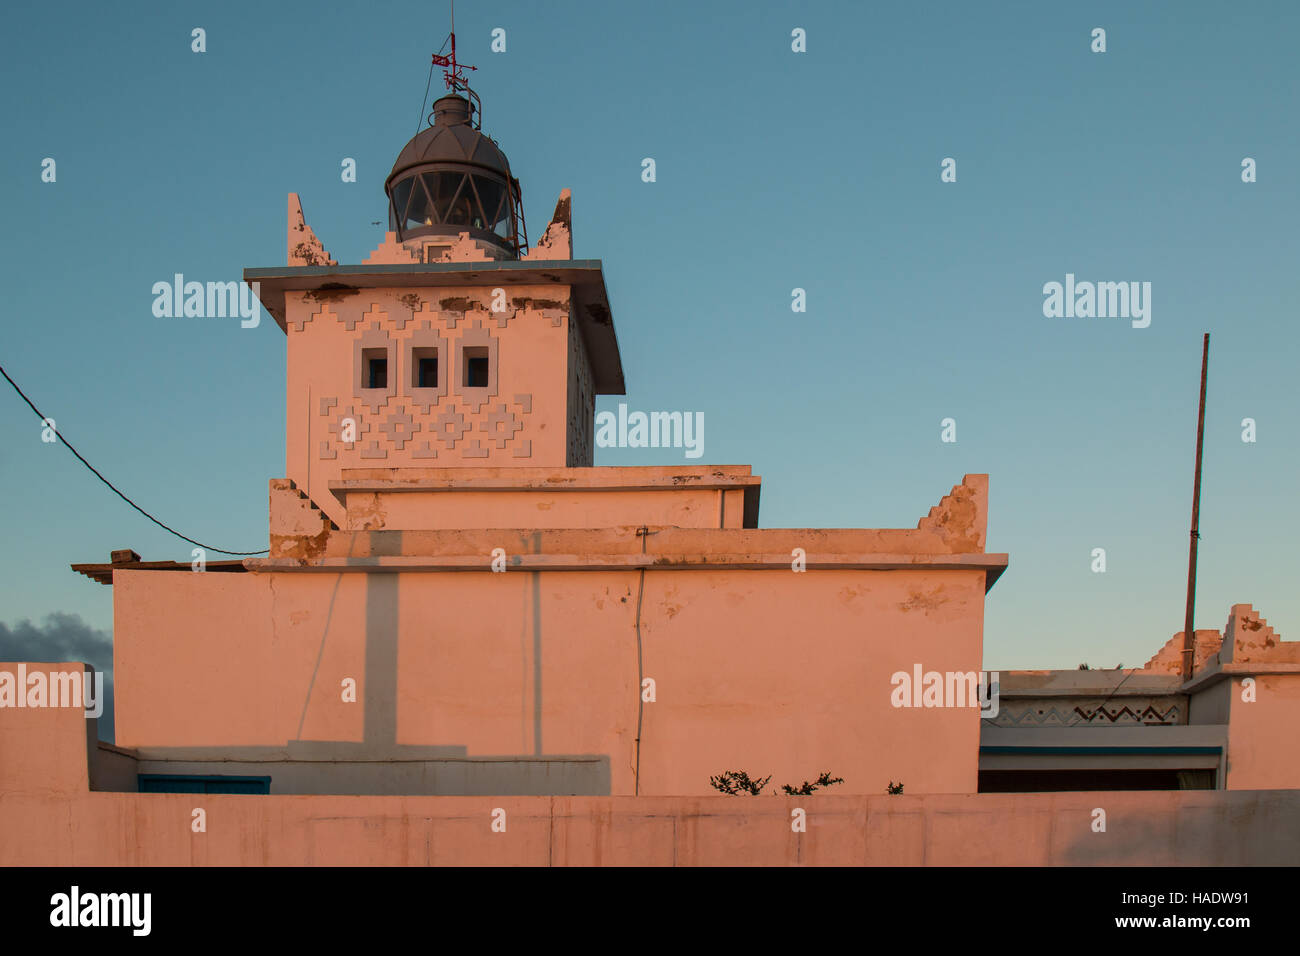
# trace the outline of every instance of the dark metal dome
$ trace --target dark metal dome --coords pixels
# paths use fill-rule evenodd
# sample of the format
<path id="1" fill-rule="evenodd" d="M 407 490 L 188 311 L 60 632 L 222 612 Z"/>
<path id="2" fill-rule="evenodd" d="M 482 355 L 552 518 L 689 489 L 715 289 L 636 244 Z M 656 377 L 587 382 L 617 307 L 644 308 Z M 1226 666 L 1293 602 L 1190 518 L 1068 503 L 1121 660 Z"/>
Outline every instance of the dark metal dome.
<path id="1" fill-rule="evenodd" d="M 495 244 L 516 257 L 527 242 L 522 219 L 520 187 L 511 173 L 507 158 L 494 141 L 471 123 L 471 103 L 458 95 L 447 95 L 436 101 L 433 107 L 434 124 L 413 137 L 400 152 L 384 188 L 389 197 L 390 227 L 402 240 L 421 235 L 453 236 L 461 232 Z"/>
<path id="2" fill-rule="evenodd" d="M 505 155 L 490 138 L 470 124 L 467 100 L 453 95 L 441 98 L 434 103 L 433 112 L 435 124 L 423 130 L 410 140 L 398 155 L 389 178 L 390 182 L 401 173 L 415 166 L 435 162 L 460 162 L 481 165 L 505 175 L 509 175 L 509 164 Z"/>

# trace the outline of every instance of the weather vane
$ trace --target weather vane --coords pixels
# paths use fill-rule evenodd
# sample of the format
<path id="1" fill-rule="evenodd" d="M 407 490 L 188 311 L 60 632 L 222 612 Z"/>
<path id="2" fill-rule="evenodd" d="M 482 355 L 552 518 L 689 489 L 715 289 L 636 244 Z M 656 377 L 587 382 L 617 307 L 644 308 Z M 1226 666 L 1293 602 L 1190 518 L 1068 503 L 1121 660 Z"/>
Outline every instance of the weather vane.
<path id="1" fill-rule="evenodd" d="M 481 105 L 478 97 L 470 87 L 464 74 L 464 70 L 475 71 L 477 67 L 458 63 L 456 51 L 456 37 L 454 29 L 454 2 L 451 2 L 450 54 L 446 56 L 436 53 L 432 55 L 432 65 L 443 67 L 444 80 L 448 89 L 454 93 L 463 91 L 471 102 L 471 123 L 476 128 L 481 128 Z M 432 126 L 433 120 L 431 113 L 429 121 Z"/>

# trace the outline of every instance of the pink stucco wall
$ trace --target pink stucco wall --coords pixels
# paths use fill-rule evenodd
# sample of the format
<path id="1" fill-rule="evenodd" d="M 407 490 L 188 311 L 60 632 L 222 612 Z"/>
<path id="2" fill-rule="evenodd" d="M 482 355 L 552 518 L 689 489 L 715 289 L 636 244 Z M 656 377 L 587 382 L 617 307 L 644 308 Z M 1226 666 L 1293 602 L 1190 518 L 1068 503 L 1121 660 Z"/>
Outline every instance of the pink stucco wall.
<path id="1" fill-rule="evenodd" d="M 1254 701 L 1243 700 L 1242 677 L 1235 676 L 1230 680 L 1229 701 L 1230 708 L 1227 782 L 1230 789 L 1259 789 L 1300 786 L 1300 735 L 1294 731 L 1300 719 L 1300 671 L 1294 673 L 1257 675 L 1254 679 Z"/>
<path id="2" fill-rule="evenodd" d="M 87 790 L 85 721 L 76 711 L 0 709 L 0 866 L 201 865 L 933 865 L 1224 865 L 1293 863 L 1300 853 L 1299 791 L 1211 791 L 989 795 L 842 795 L 731 797 L 518 797 L 278 796 L 110 793 Z M 805 832 L 793 829 L 796 809 L 803 810 Z M 1095 831 L 1096 810 L 1105 811 L 1105 832 Z M 203 831 L 195 831 L 195 809 L 203 810 Z"/>
<path id="3" fill-rule="evenodd" d="M 354 530 L 375 530 L 386 527 L 413 530 L 487 528 L 491 527 L 573 529 L 649 524 L 688 527 L 741 527 L 743 512 L 743 491 L 697 488 L 666 495 L 661 491 L 629 491 L 616 497 L 598 490 L 539 492 L 516 497 L 496 492 L 463 491 L 454 493 L 416 492 L 384 493 L 349 493 L 347 497 L 347 525 Z"/>
<path id="4" fill-rule="evenodd" d="M 291 293 L 285 299 L 287 345 L 285 474 L 315 499 L 322 509 L 342 525 L 342 509 L 325 487 L 343 468 L 502 464 L 564 467 L 571 459 L 570 442 L 590 433 L 594 396 L 589 384 L 583 396 L 574 395 L 575 362 L 585 366 L 586 355 L 574 342 L 568 286 L 517 286 L 508 288 L 506 313 L 493 312 L 493 287 L 363 289 L 340 293 Z M 481 404 L 458 393 L 463 381 L 459 345 L 495 349 L 494 390 Z M 378 404 L 367 404 L 360 388 L 357 347 L 383 347 L 395 344 L 387 372 L 393 395 Z M 432 347 L 439 336 L 439 373 L 445 394 L 431 402 L 412 390 L 410 347 Z M 346 417 L 357 427 L 356 441 L 344 444 L 339 428 Z"/>
<path id="5" fill-rule="evenodd" d="M 388 797 L 258 796 L 88 793 L 77 795 L 0 794 L 0 865 L 291 866 L 307 865 L 494 866 L 646 865 L 651 866 L 796 865 L 1009 866 L 1087 865 L 1182 866 L 1293 864 L 1300 850 L 1295 831 L 1284 826 L 1300 809 L 1300 793 L 1293 791 L 1184 791 L 945 796 L 683 797 Z M 191 832 L 192 810 L 200 806 L 207 812 L 207 832 Z M 1108 832 L 1092 832 L 1092 810 L 1108 809 Z M 807 832 L 791 831 L 791 811 L 798 806 L 806 810 Z M 506 832 L 492 832 L 492 811 L 505 810 Z"/>
<path id="6" fill-rule="evenodd" d="M 346 468 L 328 484 L 328 493 L 347 507 L 343 530 L 360 531 L 392 529 L 407 531 L 490 528 L 579 529 L 650 526 L 689 528 L 740 528 L 744 525 L 747 495 L 755 497 L 762 481 L 748 466 L 659 466 L 582 468 L 500 467 Z M 272 512 L 283 503 L 273 496 Z"/>
<path id="7" fill-rule="evenodd" d="M 604 525 L 688 513 L 693 495 L 742 495 L 758 481 L 742 468 L 519 469 L 350 471 L 357 482 L 388 482 L 391 509 L 417 494 L 490 494 L 503 521 L 554 495 L 591 496 L 600 519 L 581 529 L 493 528 L 424 530 L 383 510 L 373 532 L 337 530 L 286 480 L 271 482 L 271 557 L 245 561 L 249 574 L 114 570 L 117 743 L 139 748 L 284 748 L 292 742 L 327 743 L 373 760 L 401 748 L 440 748 L 478 757 L 586 756 L 608 761 L 610 794 L 709 794 L 711 775 L 737 769 L 797 786 L 825 770 L 844 778 L 843 791 L 875 794 L 899 779 L 914 793 L 972 793 L 978 784 L 978 707 L 896 707 L 895 672 L 977 673 L 981 666 L 984 593 L 1007 558 L 984 553 L 988 479 L 969 475 L 912 529 L 856 530 L 720 528 L 703 515 L 698 527 Z M 355 681 L 356 701 L 344 700 L 344 682 Z M 657 495 L 654 512 L 637 496 Z"/>
<path id="8" fill-rule="evenodd" d="M 125 747 L 278 746 L 297 740 L 467 748 L 469 755 L 599 754 L 610 757 L 612 793 L 634 793 L 638 710 L 641 705 L 641 794 L 708 794 L 710 775 L 737 768 L 797 784 L 827 769 L 845 778 L 844 791 L 872 794 L 901 779 L 916 793 L 971 792 L 977 787 L 978 711 L 973 708 L 894 708 L 890 675 L 921 663 L 928 670 L 980 670 L 984 572 L 817 570 L 648 570 L 641 602 L 641 673 L 655 681 L 656 701 L 640 704 L 636 623 L 641 571 L 188 574 L 116 571 L 117 742 Z M 341 681 L 357 680 L 358 703 L 342 701 Z M 368 692 L 396 702 L 366 705 Z"/>
<path id="9" fill-rule="evenodd" d="M 88 789 L 88 748 L 93 746 L 94 723 L 87 721 L 82 710 L 65 707 L 34 708 L 7 706 L 0 708 L 0 797 L 9 793 L 51 794 L 58 792 L 79 792 Z M 80 662 L 28 663 L 28 671 L 86 672 L 87 666 Z M 0 662 L 0 670 L 12 675 L 18 674 L 19 662 Z M 6 815 L 0 806 L 0 822 Z"/>

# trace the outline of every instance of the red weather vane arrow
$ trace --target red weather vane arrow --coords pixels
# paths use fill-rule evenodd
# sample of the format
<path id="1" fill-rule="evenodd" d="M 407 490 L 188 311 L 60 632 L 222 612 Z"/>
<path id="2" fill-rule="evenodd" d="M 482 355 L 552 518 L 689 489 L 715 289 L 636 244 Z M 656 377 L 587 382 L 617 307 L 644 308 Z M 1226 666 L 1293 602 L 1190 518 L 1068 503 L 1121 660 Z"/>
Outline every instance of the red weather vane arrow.
<path id="1" fill-rule="evenodd" d="M 459 64 L 456 57 L 456 41 L 454 32 L 450 34 L 451 47 L 450 56 L 443 56 L 436 53 L 432 55 L 432 64 L 444 67 L 444 79 L 448 88 L 455 89 L 467 84 L 462 71 L 466 69 L 471 70 L 477 70 L 475 66 Z"/>
<path id="2" fill-rule="evenodd" d="M 454 12 L 454 0 L 451 0 L 450 7 L 451 26 L 450 35 L 450 41 L 451 47 L 450 56 L 443 56 L 437 53 L 432 55 L 432 61 L 433 65 L 444 67 L 444 79 L 448 88 L 454 90 L 461 88 L 468 88 L 467 82 L 462 72 L 463 69 L 476 70 L 476 67 L 459 64 L 456 57 L 456 42 Z"/>
<path id="3" fill-rule="evenodd" d="M 481 121 L 481 106 L 477 97 L 469 86 L 463 70 L 475 71 L 475 66 L 462 64 L 457 60 L 454 12 L 454 2 L 451 7 L 450 56 L 443 56 L 440 52 L 432 54 L 432 65 L 442 67 L 446 87 L 454 92 L 464 92 L 471 104 L 471 114 L 479 114 L 478 122 L 472 124 L 477 130 Z M 430 126 L 434 119 L 430 116 Z M 430 79 L 433 72 L 431 66 Z"/>

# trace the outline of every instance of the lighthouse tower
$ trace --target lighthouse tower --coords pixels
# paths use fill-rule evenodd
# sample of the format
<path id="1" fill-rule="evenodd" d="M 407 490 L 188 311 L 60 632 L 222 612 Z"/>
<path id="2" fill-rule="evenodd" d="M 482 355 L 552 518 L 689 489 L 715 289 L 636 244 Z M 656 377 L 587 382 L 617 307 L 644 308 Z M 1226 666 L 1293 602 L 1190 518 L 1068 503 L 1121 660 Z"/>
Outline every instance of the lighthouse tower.
<path id="1" fill-rule="evenodd" d="M 477 126 L 477 97 L 466 88 L 435 101 L 428 126 L 402 147 L 386 182 L 389 228 L 381 245 L 360 265 L 339 265 L 306 223 L 297 194 L 288 199 L 287 267 L 246 269 L 245 281 L 256 283 L 262 303 L 287 335 L 286 476 L 340 527 L 345 525 L 344 473 L 354 469 L 543 468 L 592 466 L 595 395 L 624 393 L 623 373 L 600 261 L 573 259 L 569 191 L 564 189 L 539 243 L 528 249 L 519 185 L 503 150 Z"/>

